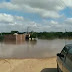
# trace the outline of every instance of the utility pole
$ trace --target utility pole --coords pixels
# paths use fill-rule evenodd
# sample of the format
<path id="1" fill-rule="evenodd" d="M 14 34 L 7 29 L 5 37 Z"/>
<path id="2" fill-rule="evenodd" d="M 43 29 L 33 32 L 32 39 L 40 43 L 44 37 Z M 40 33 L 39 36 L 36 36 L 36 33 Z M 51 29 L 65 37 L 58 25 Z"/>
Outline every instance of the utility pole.
<path id="1" fill-rule="evenodd" d="M 65 30 L 65 38 L 66 36 L 66 28 Z M 65 46 L 66 44 L 66 37 L 65 39 Z"/>
<path id="2" fill-rule="evenodd" d="M 27 35 L 29 32 L 29 25 L 27 28 Z"/>

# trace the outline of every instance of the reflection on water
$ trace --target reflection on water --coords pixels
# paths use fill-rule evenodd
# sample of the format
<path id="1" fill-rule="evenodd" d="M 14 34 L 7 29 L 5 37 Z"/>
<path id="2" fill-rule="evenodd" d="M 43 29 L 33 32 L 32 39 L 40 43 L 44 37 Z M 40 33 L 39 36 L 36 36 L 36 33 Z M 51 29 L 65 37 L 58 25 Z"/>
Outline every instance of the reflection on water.
<path id="1" fill-rule="evenodd" d="M 57 39 L 53 40 L 44 40 L 30 41 L 19 42 L 13 41 L 6 41 L 0 42 L 0 58 L 42 58 L 56 56 L 56 53 L 60 52 L 64 46 L 66 42 L 66 44 L 71 44 L 72 42 L 72 40 Z"/>
<path id="2" fill-rule="evenodd" d="M 18 40 L 14 40 L 4 39 L 3 42 L 5 44 L 22 44 L 26 41 L 20 39 Z"/>

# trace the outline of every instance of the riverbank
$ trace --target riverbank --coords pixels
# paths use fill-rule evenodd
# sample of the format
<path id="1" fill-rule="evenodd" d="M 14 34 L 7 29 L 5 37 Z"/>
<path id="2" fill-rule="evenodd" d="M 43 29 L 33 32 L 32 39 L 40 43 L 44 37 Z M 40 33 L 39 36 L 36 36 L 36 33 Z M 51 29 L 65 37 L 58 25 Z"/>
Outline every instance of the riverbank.
<path id="1" fill-rule="evenodd" d="M 56 72 L 56 57 L 54 57 L 50 58 L 38 59 L 0 59 L 0 72 Z"/>

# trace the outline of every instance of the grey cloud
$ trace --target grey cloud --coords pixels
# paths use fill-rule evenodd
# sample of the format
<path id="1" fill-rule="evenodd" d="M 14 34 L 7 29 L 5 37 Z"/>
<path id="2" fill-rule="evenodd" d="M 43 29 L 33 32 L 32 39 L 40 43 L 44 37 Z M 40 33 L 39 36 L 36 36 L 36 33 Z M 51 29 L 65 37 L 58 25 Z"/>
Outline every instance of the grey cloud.
<path id="1" fill-rule="evenodd" d="M 57 0 L 12 0 L 12 3 L 15 4 L 19 5 L 25 8 L 26 11 L 27 9 L 27 12 L 32 12 L 37 13 L 41 16 L 44 17 L 48 18 L 46 17 L 55 18 L 59 18 L 60 16 L 58 13 L 58 11 L 64 9 L 63 5 L 61 8 L 61 2 L 59 0 L 55 1 Z"/>
<path id="2" fill-rule="evenodd" d="M 6 8 L 14 10 L 22 11 L 32 13 L 36 13 L 40 15 L 42 17 L 49 18 L 47 17 L 54 18 L 58 18 L 62 16 L 57 12 L 64 9 L 66 7 L 62 6 L 61 7 L 62 3 L 61 4 L 60 0 L 55 1 L 57 0 L 11 0 L 11 2 L 6 2 L 0 3 L 0 8 Z"/>
<path id="3" fill-rule="evenodd" d="M 64 9 L 66 6 L 71 7 L 72 7 L 72 3 L 71 5 L 72 1 L 72 0 L 11 0 L 11 2 L 6 2 L 0 3 L 0 8 L 6 8 L 14 10 L 22 11 L 30 13 L 36 13 L 40 15 L 41 17 L 46 18 L 58 18 L 63 16 L 59 14 L 59 11 Z"/>
<path id="4" fill-rule="evenodd" d="M 10 0 L 13 2 L 11 3 L 18 4 L 22 4 L 20 5 L 24 4 L 28 5 L 34 8 L 37 8 L 49 10 L 58 10 L 58 7 L 60 7 L 62 3 L 61 2 L 60 0 L 55 1 L 57 0 Z"/>
<path id="5" fill-rule="evenodd" d="M 67 18 L 65 21 L 66 24 L 70 25 L 71 24 L 72 26 L 72 18 Z"/>

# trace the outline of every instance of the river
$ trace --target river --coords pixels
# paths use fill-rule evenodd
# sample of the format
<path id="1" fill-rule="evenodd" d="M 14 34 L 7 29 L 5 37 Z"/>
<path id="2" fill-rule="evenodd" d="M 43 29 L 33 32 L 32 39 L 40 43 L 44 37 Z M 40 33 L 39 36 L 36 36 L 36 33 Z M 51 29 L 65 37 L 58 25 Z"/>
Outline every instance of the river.
<path id="1" fill-rule="evenodd" d="M 67 38 L 67 40 L 63 39 L 59 39 L 49 40 L 43 40 L 39 39 L 36 41 L 25 41 L 22 43 L 10 42 L 6 41 L 8 42 L 0 42 L 0 58 L 44 58 L 56 56 L 56 54 L 60 52 L 65 45 L 66 44 L 71 44 L 72 42 L 72 40 L 68 40 Z"/>

